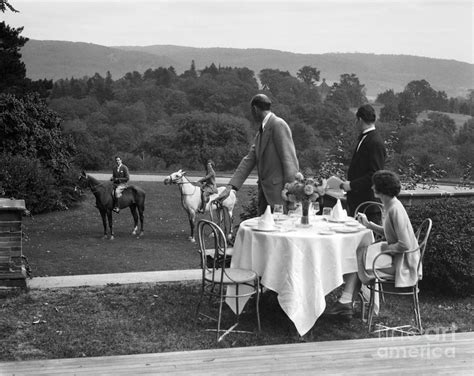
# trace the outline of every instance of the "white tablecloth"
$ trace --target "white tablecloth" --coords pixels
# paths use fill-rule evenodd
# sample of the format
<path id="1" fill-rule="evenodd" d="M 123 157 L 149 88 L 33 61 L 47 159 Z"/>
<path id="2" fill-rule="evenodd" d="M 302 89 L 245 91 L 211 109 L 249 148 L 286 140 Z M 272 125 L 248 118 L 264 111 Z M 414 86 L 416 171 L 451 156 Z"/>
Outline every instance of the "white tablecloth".
<path id="1" fill-rule="evenodd" d="M 265 287 L 274 291 L 278 294 L 278 301 L 284 311 L 293 322 L 299 334 L 303 335 L 311 329 L 325 308 L 325 296 L 343 283 L 343 274 L 357 271 L 356 250 L 359 246 L 367 246 L 374 241 L 373 234 L 370 230 L 364 229 L 350 233 L 337 233 L 330 235 L 323 235 L 318 232 L 333 228 L 342 227 L 348 229 L 344 224 L 333 224 L 323 221 L 318 215 L 319 220 L 313 222 L 310 228 L 297 228 L 291 231 L 283 232 L 260 232 L 255 230 L 256 220 L 252 219 L 242 222 L 237 234 L 233 253 L 231 266 L 254 270 L 261 278 L 261 282 Z M 226 302 L 235 311 L 235 300 L 230 299 Z M 244 301 L 239 301 L 239 307 L 244 307 Z"/>

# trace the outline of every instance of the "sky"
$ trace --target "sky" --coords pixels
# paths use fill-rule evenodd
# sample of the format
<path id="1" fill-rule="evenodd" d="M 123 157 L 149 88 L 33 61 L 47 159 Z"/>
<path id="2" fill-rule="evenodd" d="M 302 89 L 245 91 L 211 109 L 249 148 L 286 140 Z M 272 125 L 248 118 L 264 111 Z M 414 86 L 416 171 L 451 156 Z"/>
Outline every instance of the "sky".
<path id="1" fill-rule="evenodd" d="M 20 13 L 7 12 L 0 15 L 11 27 L 25 27 L 21 35 L 35 40 L 58 40 L 93 43 L 108 46 L 134 45 L 139 46 L 163 44 L 198 47 L 264 48 L 301 53 L 359 52 L 381 54 L 403 54 L 455 60 L 474 64 L 473 47 L 473 30 L 474 0 L 288 0 L 284 1 L 266 0 L 83 0 L 8 0 Z"/>

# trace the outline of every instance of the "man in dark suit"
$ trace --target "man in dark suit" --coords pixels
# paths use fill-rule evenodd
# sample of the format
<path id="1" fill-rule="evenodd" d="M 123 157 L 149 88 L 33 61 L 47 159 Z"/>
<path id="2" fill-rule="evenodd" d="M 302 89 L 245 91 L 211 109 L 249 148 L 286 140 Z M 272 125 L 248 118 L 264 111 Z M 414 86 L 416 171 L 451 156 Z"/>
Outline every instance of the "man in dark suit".
<path id="1" fill-rule="evenodd" d="M 341 184 L 341 188 L 347 192 L 347 200 L 348 214 L 353 216 L 355 210 L 360 203 L 367 201 L 374 201 L 374 195 L 371 188 L 372 182 L 372 175 L 377 171 L 383 169 L 386 157 L 386 150 L 383 141 L 375 127 L 376 114 L 372 106 L 365 104 L 358 108 L 356 115 L 356 124 L 361 132 L 348 171 L 348 180 Z M 371 213 L 365 213 L 370 217 Z"/>
<path id="2" fill-rule="evenodd" d="M 258 215 L 263 214 L 268 204 L 272 207 L 276 204 L 284 204 L 281 193 L 285 184 L 294 180 L 299 167 L 291 131 L 287 123 L 270 111 L 271 101 L 265 94 L 256 94 L 250 102 L 252 115 L 259 128 L 249 152 L 241 161 L 225 189 L 217 199 L 223 200 L 227 197 L 232 189 L 236 190 L 240 189 L 246 179 L 254 168 L 257 167 L 258 179 Z"/>
<path id="3" fill-rule="evenodd" d="M 367 104 L 358 108 L 356 115 L 356 123 L 361 132 L 348 171 L 348 180 L 341 183 L 341 188 L 347 192 L 347 200 L 348 214 L 353 216 L 356 208 L 362 202 L 375 200 L 372 188 L 372 176 L 375 172 L 384 168 L 386 154 L 386 150 L 382 139 L 375 128 L 376 113 L 373 107 Z M 325 315 L 352 318 L 353 314 L 353 309 L 354 293 L 360 290 L 360 282 L 356 273 L 350 273 L 344 275 L 345 286 L 341 296 L 335 304 L 325 310 Z M 380 223 L 379 212 L 373 212 L 367 211 L 366 214 L 368 219 L 373 222 Z"/>
<path id="4" fill-rule="evenodd" d="M 127 184 L 126 184 L 129 180 L 129 171 L 126 165 L 123 164 L 121 158 L 118 156 L 116 156 L 115 159 L 117 167 L 113 169 L 112 174 L 112 178 L 110 179 L 114 185 L 113 193 L 114 205 L 113 211 L 117 213 L 120 211 L 118 203 L 118 199 L 121 195 L 122 191 L 127 188 Z"/>

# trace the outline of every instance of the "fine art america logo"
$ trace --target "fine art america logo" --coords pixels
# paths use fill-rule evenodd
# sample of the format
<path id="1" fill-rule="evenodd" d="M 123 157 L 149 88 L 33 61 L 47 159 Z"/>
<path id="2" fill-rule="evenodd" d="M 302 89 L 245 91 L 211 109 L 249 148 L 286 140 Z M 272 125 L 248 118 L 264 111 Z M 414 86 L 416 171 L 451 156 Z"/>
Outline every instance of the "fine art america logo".
<path id="1" fill-rule="evenodd" d="M 428 359 L 455 358 L 455 347 L 448 344 L 454 344 L 456 326 L 454 323 L 449 327 L 435 327 L 426 329 L 423 336 L 411 335 L 400 337 L 400 331 L 383 330 L 379 332 L 379 337 L 384 339 L 386 346 L 379 347 L 376 352 L 375 357 L 379 359 L 416 359 L 414 358 Z M 400 346 L 390 341 L 400 342 Z"/>

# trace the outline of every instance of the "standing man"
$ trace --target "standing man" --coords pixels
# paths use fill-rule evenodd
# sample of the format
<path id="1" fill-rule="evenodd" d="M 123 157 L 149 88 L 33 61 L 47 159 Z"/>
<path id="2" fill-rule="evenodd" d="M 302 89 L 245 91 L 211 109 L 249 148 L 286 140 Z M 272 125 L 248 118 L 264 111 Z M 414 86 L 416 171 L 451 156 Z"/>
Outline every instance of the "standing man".
<path id="1" fill-rule="evenodd" d="M 113 190 L 113 202 L 114 206 L 113 211 L 117 213 L 120 211 L 118 203 L 118 198 L 122 195 L 123 190 L 127 188 L 127 184 L 126 184 L 129 180 L 129 172 L 127 166 L 123 164 L 121 158 L 118 156 L 115 157 L 116 164 L 116 168 L 113 169 L 111 181 L 113 182 L 114 189 Z"/>
<path id="2" fill-rule="evenodd" d="M 365 104 L 358 108 L 356 115 L 356 124 L 361 133 L 348 170 L 348 180 L 341 183 L 341 189 L 347 192 L 347 197 L 348 215 L 353 216 L 355 210 L 360 203 L 367 201 L 375 201 L 374 194 L 371 188 L 372 184 L 372 176 L 375 172 L 384 168 L 386 154 L 386 150 L 382 139 L 375 127 L 376 114 L 374 109 L 370 104 Z M 374 213 L 365 213 L 369 218 Z"/>
<path id="3" fill-rule="evenodd" d="M 299 167 L 291 131 L 287 123 L 270 111 L 271 105 L 270 99 L 265 94 L 257 94 L 252 99 L 250 104 L 252 115 L 259 128 L 249 152 L 241 161 L 225 189 L 218 198 L 221 202 L 227 197 L 232 189 L 237 190 L 241 188 L 244 182 L 256 165 L 258 178 L 258 207 L 257 212 L 259 216 L 264 213 L 267 205 L 283 204 L 281 192 L 285 184 L 294 180 Z"/>
<path id="4" fill-rule="evenodd" d="M 347 192 L 347 199 L 348 215 L 354 216 L 355 209 L 362 202 L 375 200 L 374 193 L 372 189 L 372 177 L 375 172 L 384 168 L 386 154 L 386 150 L 382 139 L 375 128 L 376 113 L 373 107 L 367 104 L 358 108 L 356 115 L 356 123 L 361 133 L 348 170 L 348 180 L 341 183 L 340 188 Z M 355 297 L 353 295 L 358 293 L 361 287 L 361 283 L 356 273 L 348 273 L 343 276 L 345 285 L 343 293 L 333 306 L 329 307 L 325 310 L 325 315 L 352 318 L 353 314 L 353 302 Z M 366 211 L 366 215 L 368 220 L 378 224 L 381 220 L 379 211 L 370 212 Z"/>

